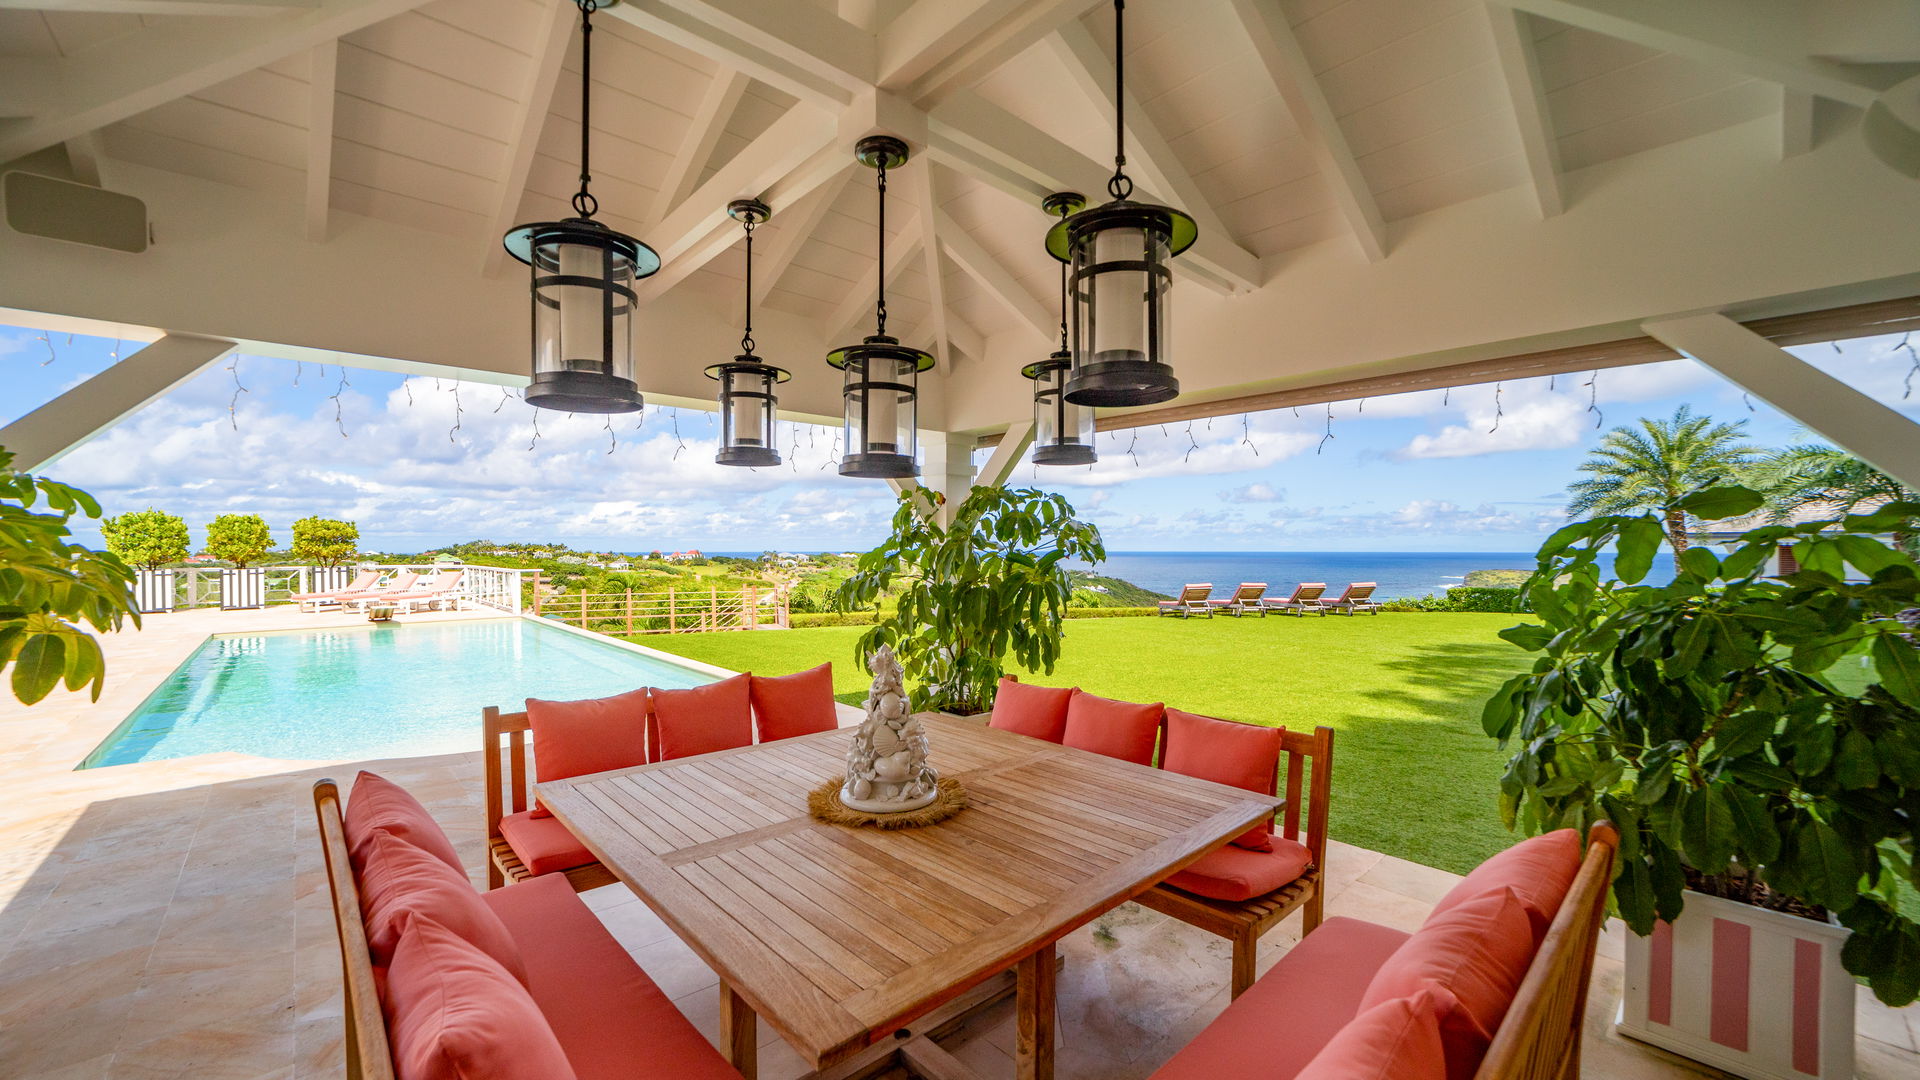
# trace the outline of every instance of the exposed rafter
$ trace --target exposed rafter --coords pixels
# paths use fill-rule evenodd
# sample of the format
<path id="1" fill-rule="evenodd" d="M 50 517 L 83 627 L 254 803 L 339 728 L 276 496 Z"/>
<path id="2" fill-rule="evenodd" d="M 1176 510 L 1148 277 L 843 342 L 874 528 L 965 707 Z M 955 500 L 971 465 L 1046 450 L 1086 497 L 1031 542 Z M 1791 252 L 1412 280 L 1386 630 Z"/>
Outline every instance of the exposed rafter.
<path id="1" fill-rule="evenodd" d="M 1809 94 L 1783 86 L 1781 110 L 1781 157 L 1788 158 L 1811 151 L 1815 143 L 1817 100 Z"/>
<path id="2" fill-rule="evenodd" d="M 829 341 L 836 344 L 849 343 L 867 335 L 861 329 L 864 321 L 872 312 L 879 287 L 880 266 L 870 265 L 825 323 Z M 901 274 L 919 256 L 924 237 L 920 220 L 914 217 L 887 241 L 885 272 L 887 288 L 891 289 Z"/>
<path id="3" fill-rule="evenodd" d="M 322 243 L 327 239 L 331 193 L 338 44 L 337 38 L 318 45 L 309 53 L 309 87 L 307 171 L 305 191 L 305 230 L 308 240 Z"/>
<path id="4" fill-rule="evenodd" d="M 902 92 L 921 107 L 930 107 L 975 84 L 1002 65 L 1100 2 L 1096 0 L 917 0 L 886 27 L 879 40 L 879 85 Z"/>
<path id="5" fill-rule="evenodd" d="M 1527 13 L 1490 2 L 1486 10 L 1535 195 L 1543 217 L 1559 215 L 1566 208 L 1561 182 L 1560 155 L 1536 52 L 1531 17 Z"/>
<path id="6" fill-rule="evenodd" d="M 270 19 L 167 20 L 149 28 L 100 43 L 71 57 L 28 65 L 9 58 L 6 66 L 22 80 L 0 80 L 0 94 L 10 94 L 24 82 L 34 84 L 38 100 L 29 111 L 10 107 L 0 96 L 0 114 L 26 118 L 0 128 L 0 161 L 8 161 L 95 130 L 418 7 L 426 0 L 318 0 L 317 6 L 290 17 Z"/>
<path id="7" fill-rule="evenodd" d="M 781 0 L 626 0 L 606 10 L 607 14 L 817 106 L 843 107 L 874 80 L 874 37 L 858 27 L 812 5 Z"/>
<path id="8" fill-rule="evenodd" d="M 491 275 L 502 265 L 506 255 L 501 237 L 518 219 L 524 190 L 551 105 L 552 98 L 579 17 L 572 5 L 557 3 L 551 7 L 537 34 L 518 101 L 513 132 L 505 149 L 504 168 L 495 196 L 494 207 L 481 240 L 483 273 Z"/>
<path id="9" fill-rule="evenodd" d="M 97 133 L 90 133 L 66 141 L 64 147 L 72 177 L 75 181 L 99 187 L 104 185 L 101 163 L 103 156 L 100 146 L 100 139 Z"/>
<path id="10" fill-rule="evenodd" d="M 815 189 L 785 206 L 775 207 L 774 236 L 765 246 L 764 253 L 758 256 L 751 302 L 756 309 L 761 308 L 800 250 L 811 237 L 853 175 L 856 164 L 848 162 Z"/>
<path id="11" fill-rule="evenodd" d="M 909 202 L 914 205 L 922 227 L 923 242 L 921 246 L 922 270 L 928 281 L 930 311 L 929 326 L 934 342 L 933 351 L 939 364 L 946 365 L 950 359 L 947 310 L 944 289 L 943 265 L 939 243 L 939 229 L 932 213 L 940 206 L 931 157 L 924 157 L 901 172 Z"/>
<path id="12" fill-rule="evenodd" d="M 0 0 L 0 9 L 31 10 L 66 13 L 99 13 L 145 15 L 213 16 L 255 17 L 283 15 L 292 11 L 310 10 L 318 6 L 318 0 Z"/>
<path id="13" fill-rule="evenodd" d="M 691 118 L 686 136 L 658 193 L 652 219 L 661 220 L 691 193 L 746 89 L 749 81 L 743 73 L 723 68 L 714 76 Z"/>
<path id="14" fill-rule="evenodd" d="M 1020 284 L 1013 274 L 975 239 L 963 230 L 942 210 L 936 210 L 933 216 L 936 232 L 948 257 L 1038 336 L 1041 341 L 1050 343 L 1057 329 L 1058 318 Z"/>

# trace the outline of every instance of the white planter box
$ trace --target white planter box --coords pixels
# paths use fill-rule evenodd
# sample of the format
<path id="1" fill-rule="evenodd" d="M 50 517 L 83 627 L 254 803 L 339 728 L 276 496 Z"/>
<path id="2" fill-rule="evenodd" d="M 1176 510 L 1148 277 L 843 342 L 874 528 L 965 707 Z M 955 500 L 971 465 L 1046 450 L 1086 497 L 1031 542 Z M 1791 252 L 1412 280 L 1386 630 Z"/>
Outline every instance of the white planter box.
<path id="1" fill-rule="evenodd" d="M 1751 1080 L 1850 1080 L 1854 1075 L 1854 982 L 1840 964 L 1840 952 L 1850 930 L 1691 891 L 1687 892 L 1682 916 L 1672 925 L 1660 923 L 1651 937 L 1627 936 L 1625 984 L 1616 1031 Z"/>

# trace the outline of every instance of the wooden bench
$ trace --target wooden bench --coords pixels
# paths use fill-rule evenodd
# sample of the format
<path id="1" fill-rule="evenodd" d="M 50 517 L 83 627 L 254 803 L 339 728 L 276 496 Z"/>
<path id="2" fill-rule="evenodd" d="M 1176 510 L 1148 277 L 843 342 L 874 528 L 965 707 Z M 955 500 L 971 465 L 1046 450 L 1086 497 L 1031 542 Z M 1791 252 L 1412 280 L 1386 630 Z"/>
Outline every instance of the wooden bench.
<path id="1" fill-rule="evenodd" d="M 1134 898 L 1138 903 L 1230 940 L 1233 944 L 1231 994 L 1236 998 L 1255 982 L 1258 939 L 1294 911 L 1303 908 L 1302 938 L 1320 925 L 1323 915 L 1323 889 L 1333 730 L 1321 725 L 1311 735 L 1287 729 L 1282 738 L 1282 752 L 1286 759 L 1282 836 L 1301 842 L 1301 807 L 1306 805 L 1305 844 L 1312 856 L 1311 865 L 1301 876 L 1278 890 L 1246 901 L 1229 902 L 1196 895 L 1163 883 Z"/>
<path id="2" fill-rule="evenodd" d="M 483 709 L 483 752 L 486 799 L 488 888 L 493 889 L 535 877 L 502 835 L 500 822 L 508 813 L 524 813 L 529 807 L 532 768 L 531 725 L 525 711 L 504 713 L 491 705 Z M 577 893 L 616 883 L 616 876 L 598 861 L 562 871 Z M 651 695 L 648 699 L 648 724 L 652 723 Z"/>

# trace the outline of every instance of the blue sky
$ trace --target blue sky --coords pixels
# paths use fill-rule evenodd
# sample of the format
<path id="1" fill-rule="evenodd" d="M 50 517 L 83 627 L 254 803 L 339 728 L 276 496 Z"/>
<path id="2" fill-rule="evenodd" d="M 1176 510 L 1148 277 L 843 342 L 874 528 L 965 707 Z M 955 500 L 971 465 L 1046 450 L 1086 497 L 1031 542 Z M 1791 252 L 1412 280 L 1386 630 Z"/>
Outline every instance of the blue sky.
<path id="1" fill-rule="evenodd" d="M 497 386 L 243 356 L 210 369 L 57 462 L 50 473 L 95 493 L 110 513 L 155 506 L 185 516 L 195 532 L 219 512 L 260 512 L 283 544 L 292 520 L 312 513 L 354 519 L 368 547 L 406 552 L 464 539 L 551 540 L 601 549 L 863 550 L 882 536 L 894 502 L 884 483 L 841 478 L 831 469 L 838 429 L 782 425 L 789 465 L 758 471 L 715 466 L 712 413 L 649 408 L 642 417 L 570 417 L 536 411 Z M 1100 436 L 1101 462 L 1090 469 L 1020 466 L 1012 480 L 1060 491 L 1101 528 L 1110 550 L 1527 551 L 1563 520 L 1564 489 L 1605 428 L 1687 404 L 1723 420 L 1745 420 L 1754 443 L 1773 446 L 1809 438 L 1794 422 L 1689 359 L 1504 385 L 1410 394 L 1344 403 L 1327 408 L 1300 408 Z M 19 416 L 137 349 L 137 344 L 0 326 L 0 424 Z M 1913 360 L 1894 336 L 1792 350 L 1835 376 L 1920 420 L 1920 396 L 1902 399 Z"/>

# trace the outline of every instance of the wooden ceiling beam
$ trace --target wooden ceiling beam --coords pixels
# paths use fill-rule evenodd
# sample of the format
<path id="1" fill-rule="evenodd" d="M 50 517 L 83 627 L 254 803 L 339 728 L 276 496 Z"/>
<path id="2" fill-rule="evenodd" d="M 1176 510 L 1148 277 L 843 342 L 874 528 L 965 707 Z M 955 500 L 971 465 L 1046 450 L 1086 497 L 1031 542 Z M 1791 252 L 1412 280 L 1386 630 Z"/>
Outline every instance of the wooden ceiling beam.
<path id="1" fill-rule="evenodd" d="M 1021 325 L 1032 330 L 1041 341 L 1050 343 L 1057 330 L 1059 318 L 1022 286 L 1012 273 L 973 237 L 962 229 L 942 210 L 936 210 L 933 219 L 946 254 L 964 271 L 1017 318 Z"/>
<path id="2" fill-rule="evenodd" d="M 278 16 L 293 12 L 311 10 L 318 6 L 318 0 L 0 0 L 0 10 L 29 10 L 63 13 L 90 13 L 149 15 L 251 17 Z"/>
<path id="3" fill-rule="evenodd" d="M 1543 218 L 1556 216 L 1565 210 L 1561 160 L 1535 47 L 1532 17 L 1525 12 L 1490 2 L 1486 9 L 1499 63 L 1511 104 L 1533 190 Z"/>
<path id="4" fill-rule="evenodd" d="M 823 325 L 831 343 L 850 343 L 866 336 L 860 325 L 873 310 L 879 288 L 880 267 L 870 264 L 859 281 L 850 289 L 841 303 L 829 316 Z M 888 289 L 892 289 L 900 276 L 918 255 L 925 238 L 921 221 L 917 217 L 911 219 L 893 236 L 888 239 L 885 266 L 885 278 Z"/>
<path id="5" fill-rule="evenodd" d="M 746 75 L 738 71 L 722 67 L 713 77 L 696 108 L 680 148 L 657 194 L 652 220 L 662 220 L 692 192 L 750 81 Z"/>
<path id="6" fill-rule="evenodd" d="M 792 43 L 763 27 L 742 27 L 737 18 L 715 23 L 696 11 L 704 5 L 676 0 L 623 0 L 603 13 L 764 83 L 812 105 L 838 109 L 852 103 L 859 88 L 850 85 L 846 72 L 824 72 L 818 57 L 806 56 Z M 769 12 L 767 26 L 785 27 L 805 20 L 805 12 L 823 15 L 859 34 L 858 29 L 811 5 L 770 0 L 741 0 L 741 11 L 750 2 Z"/>
<path id="7" fill-rule="evenodd" d="M 922 269 L 928 281 L 931 331 L 935 346 L 932 350 L 943 369 L 950 362 L 950 355 L 943 271 L 938 224 L 933 213 L 940 206 L 931 156 L 923 156 L 901 172 L 908 195 L 908 201 L 914 205 L 922 226 L 923 241 L 921 245 Z"/>
<path id="8" fill-rule="evenodd" d="M 818 187 L 793 201 L 790 205 L 773 207 L 775 234 L 758 258 L 751 301 L 756 309 L 763 305 L 802 247 L 806 244 L 852 177 L 856 164 L 848 161 Z"/>

